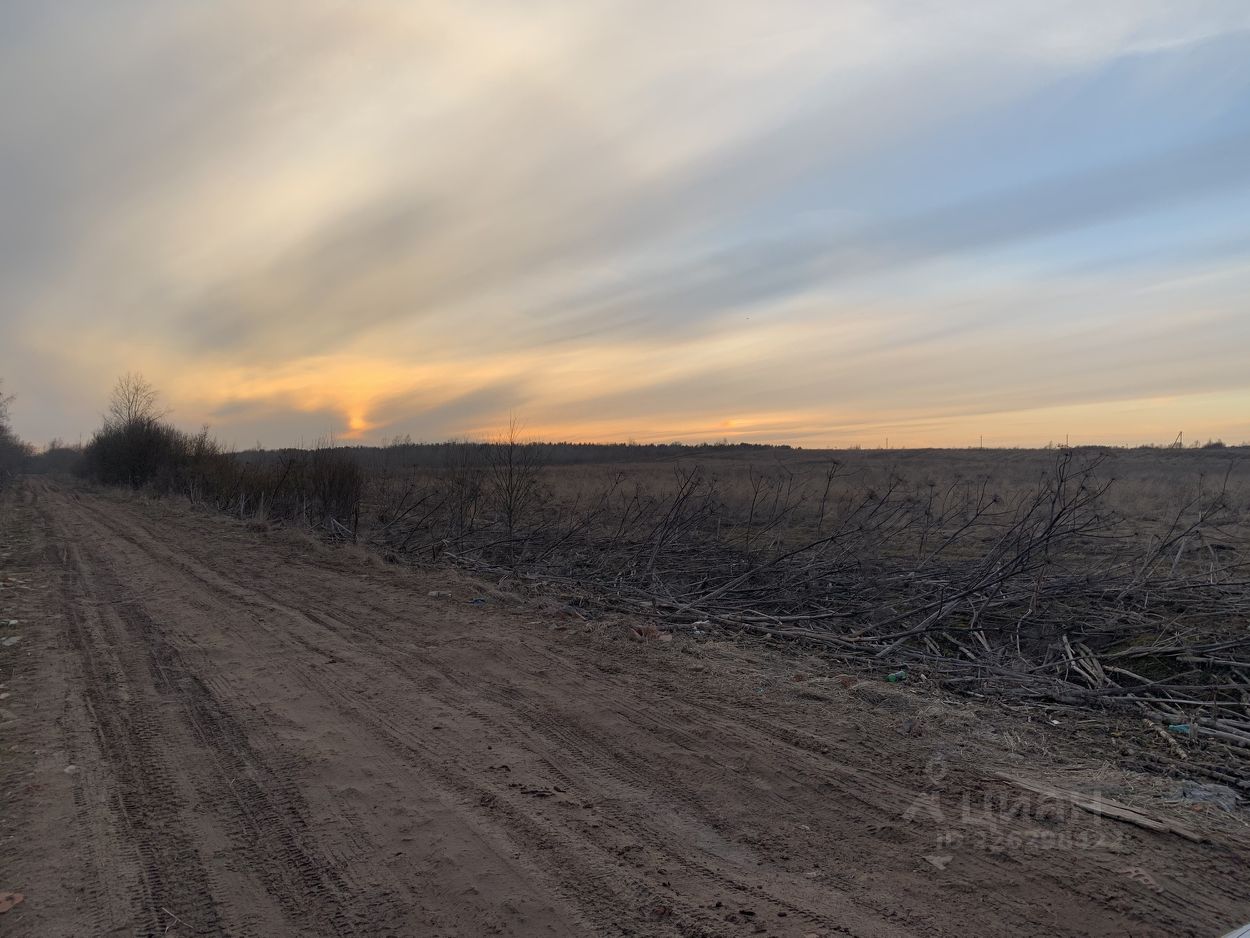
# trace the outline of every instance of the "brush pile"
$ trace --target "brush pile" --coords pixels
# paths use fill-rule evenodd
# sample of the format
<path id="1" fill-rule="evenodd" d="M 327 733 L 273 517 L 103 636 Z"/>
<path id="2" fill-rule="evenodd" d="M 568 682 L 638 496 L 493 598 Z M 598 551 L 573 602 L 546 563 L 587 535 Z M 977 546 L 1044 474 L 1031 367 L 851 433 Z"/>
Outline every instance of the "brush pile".
<path id="1" fill-rule="evenodd" d="M 597 496 L 562 508 L 533 495 L 540 509 L 494 522 L 487 485 L 473 523 L 454 531 L 434 523 L 388 531 L 389 543 L 440 555 L 471 568 L 560 591 L 577 604 L 649 614 L 662 629 L 683 629 L 701 624 L 819 645 L 836 654 L 866 658 L 972 693 L 1069 706 L 1132 706 L 1175 733 L 1212 738 L 1250 758 L 1250 561 L 1224 525 L 1231 516 L 1226 484 L 1198 493 L 1171 518 L 1129 522 L 1107 508 L 1106 457 L 1062 451 L 1030 491 L 1004 499 L 983 481 L 916 487 L 894 477 L 877 490 L 840 484 L 836 465 L 815 491 L 802 488 L 786 470 L 752 475 L 748 492 L 730 506 L 713 478 L 696 468 L 678 468 L 673 485 L 659 493 L 628 485 L 624 474 Z M 439 500 L 427 491 L 422 506 Z"/>

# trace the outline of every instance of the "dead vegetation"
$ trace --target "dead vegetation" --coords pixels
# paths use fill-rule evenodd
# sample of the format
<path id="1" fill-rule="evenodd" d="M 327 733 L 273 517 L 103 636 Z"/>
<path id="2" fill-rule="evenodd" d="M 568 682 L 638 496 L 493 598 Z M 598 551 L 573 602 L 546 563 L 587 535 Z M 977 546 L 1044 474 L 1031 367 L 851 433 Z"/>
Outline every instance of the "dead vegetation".
<path id="1" fill-rule="evenodd" d="M 139 375 L 126 374 L 115 385 L 102 424 L 72 467 L 77 474 L 94 482 L 185 496 L 191 501 L 250 520 L 297 520 L 312 526 L 323 527 L 331 534 L 354 536 L 365 478 L 363 468 L 350 452 L 326 443 L 307 450 L 285 452 L 279 458 L 247 459 L 224 448 L 203 429 L 197 434 L 186 433 L 169 424 L 159 407 L 157 390 Z"/>
<path id="2" fill-rule="evenodd" d="M 23 467 L 30 454 L 31 447 L 21 440 L 13 430 L 9 420 L 9 408 L 14 396 L 5 394 L 2 384 L 0 384 L 0 488 L 4 487 Z"/>
<path id="3" fill-rule="evenodd" d="M 732 629 L 820 647 L 832 654 L 871 661 L 903 678 L 935 680 L 964 692 L 1069 707 L 1133 707 L 1175 737 L 1214 742 L 1217 759 L 1194 770 L 1250 788 L 1250 595 L 1239 501 L 1230 488 L 1233 461 L 1213 483 L 1205 479 L 1165 517 L 1130 517 L 1115 508 L 1111 454 L 1062 450 L 1046 456 L 1032 484 L 1001 491 L 986 477 L 916 484 L 893 472 L 872 481 L 836 462 L 820 469 L 777 462 L 766 468 L 749 463 L 730 486 L 702 465 L 678 464 L 666 484 L 657 484 L 657 471 L 617 468 L 595 488 L 558 469 L 528 476 L 531 491 L 524 511 L 510 513 L 498 473 L 506 452 L 488 452 L 482 465 L 457 465 L 439 473 L 383 474 L 372 479 L 369 494 L 377 521 L 366 536 L 396 558 L 444 560 L 536 590 L 560 593 L 573 607 L 614 609 L 649 615 L 661 630 Z"/>
<path id="4" fill-rule="evenodd" d="M 444 566 L 418 571 L 382 564 L 367 546 L 328 542 L 303 525 L 271 523 L 265 535 L 171 500 L 93 491 L 36 478 L 0 499 L 0 526 L 20 577 L 21 644 L 5 650 L 14 757 L 6 763 L 15 838 L 6 886 L 25 892 L 22 927 L 31 934 L 165 933 L 174 915 L 198 930 L 245 931 L 259 923 L 265 935 L 344 931 L 441 933 L 747 935 L 802 936 L 851 930 L 860 935 L 1215 935 L 1244 916 L 1245 813 L 1174 780 L 1125 769 L 1119 747 L 1162 746 L 1140 719 L 1050 712 L 899 685 L 807 646 L 675 632 L 660 619 L 609 613 L 576 620 L 553 597 L 535 603 Z M 722 465 L 720 488 L 735 507 L 737 466 Z"/>
<path id="5" fill-rule="evenodd" d="M 648 616 L 656 632 L 726 630 L 791 641 L 878 666 L 897 680 L 930 680 L 962 692 L 1050 706 L 1133 708 L 1175 740 L 1204 744 L 1190 770 L 1250 789 L 1250 607 L 1244 489 L 1236 450 L 1148 452 L 1138 461 L 1163 473 L 1117 482 L 1114 470 L 1137 465 L 1122 453 L 1064 449 L 1032 454 L 899 454 L 894 459 L 735 448 L 687 449 L 685 459 L 639 449 L 636 461 L 593 463 L 593 449 L 525 443 L 515 422 L 498 441 L 354 450 L 323 445 L 311 451 L 227 453 L 206 435 L 185 435 L 161 422 L 149 393 L 136 413 L 118 409 L 85 452 L 84 463 L 98 481 L 148 485 L 260 524 L 295 520 L 335 538 L 372 545 L 391 561 L 453 564 L 511 585 L 555 595 L 584 614 L 610 609 Z M 135 446 L 160 458 L 135 460 L 126 446 Z M 124 468 L 103 473 L 107 455 Z"/>

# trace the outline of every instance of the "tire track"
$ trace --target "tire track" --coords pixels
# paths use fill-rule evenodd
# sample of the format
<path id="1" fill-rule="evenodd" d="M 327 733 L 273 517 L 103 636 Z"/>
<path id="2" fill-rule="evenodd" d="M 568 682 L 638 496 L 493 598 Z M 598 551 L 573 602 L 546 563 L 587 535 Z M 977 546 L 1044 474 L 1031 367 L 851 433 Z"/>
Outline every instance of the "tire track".
<path id="1" fill-rule="evenodd" d="M 610 929 L 624 907 L 646 910 L 665 909 L 664 916 L 651 924 L 655 934 L 722 935 L 724 912 L 714 914 L 628 866 L 621 853 L 621 840 L 645 845 L 672 878 L 676 868 L 698 882 L 700 894 L 749 895 L 772 916 L 779 912 L 810 928 L 824 928 L 832 934 L 886 934 L 878 930 L 855 932 L 831 917 L 788 903 L 776 903 L 765 893 L 719 871 L 687 851 L 674 850 L 671 828 L 646 822 L 646 815 L 613 804 L 655 803 L 664 794 L 653 783 L 639 787 L 637 778 L 630 782 L 605 755 L 590 760 L 576 747 L 561 753 L 577 762 L 576 770 L 534 782 L 530 790 L 550 791 L 562 781 L 571 786 L 595 778 L 597 789 L 584 794 L 595 799 L 598 827 L 572 826 L 549 814 L 535 822 L 531 797 L 504 784 L 483 783 L 461 770 L 473 760 L 473 754 L 458 747 L 454 739 L 435 745 L 406 727 L 411 695 L 400 686 L 385 694 L 366 697 L 367 687 L 352 687 L 298 660 L 309 651 L 322 659 L 342 659 L 344 640 L 357 652 L 367 648 L 374 657 L 380 636 L 352 634 L 352 629 L 324 611 L 296 609 L 271 593 L 248 588 L 167 551 L 161 561 L 232 604 L 246 603 L 286 617 L 295 629 L 275 629 L 263 622 L 254 623 L 290 650 L 291 672 L 355 723 L 367 726 L 404 763 L 416 762 L 462 805 L 490 807 L 480 823 L 505 824 L 511 842 L 524 847 L 535 867 L 578 872 L 572 884 L 549 872 L 544 875 L 562 896 L 600 929 Z M 506 723 L 486 723 L 477 731 L 501 740 L 521 738 L 538 743 L 537 752 L 548 752 L 568 744 L 555 735 L 542 736 L 550 721 L 505 703 L 493 718 L 506 717 Z M 433 663 L 402 653 L 385 656 L 367 669 L 370 685 L 377 685 L 377 668 L 406 683 L 408 674 L 428 674 Z M 701 805 L 677 790 L 668 814 L 704 813 Z M 474 699 L 459 693 L 430 704 L 468 712 Z M 118 527 L 111 517 L 99 520 L 151 557 L 142 537 Z M 477 703 L 500 702 L 488 685 L 479 686 Z M 301 627 L 340 644 L 319 644 L 312 634 L 297 634 Z M 849 908 L 843 913 L 852 919 L 861 917 Z M 453 686 L 444 681 L 439 684 L 444 693 Z"/>
<path id="2" fill-rule="evenodd" d="M 945 822 L 904 815 L 925 782 L 923 750 L 893 733 L 890 716 L 856 711 L 852 731 L 822 724 L 801 701 L 689 686 L 661 655 L 636 656 L 637 666 L 607 675 L 598 667 L 609 648 L 566 633 L 560 646 L 505 611 L 431 603 L 412 574 L 362 572 L 341 559 L 300 557 L 279 538 L 265 546 L 221 519 L 191 517 L 106 496 L 73 501 L 49 489 L 49 520 L 78 517 L 111 552 L 79 557 L 82 655 L 101 657 L 85 680 L 106 703 L 132 706 L 148 749 L 126 765 L 126 727 L 115 722 L 102 730 L 126 790 L 161 734 L 191 759 L 195 770 L 156 780 L 151 798 L 168 797 L 188 855 L 168 846 L 217 910 L 204 928 L 255 934 L 542 934 L 749 935 L 946 936 L 960 934 L 1200 935 L 1235 917 L 1240 894 L 1230 866 L 1249 856 L 1243 849 L 1181 845 L 1150 835 L 1127 834 L 1135 861 L 1176 872 L 1201 868 L 1205 880 L 1188 898 L 1178 878 L 1153 888 L 1121 875 L 1119 856 L 1094 852 L 1047 855 L 964 850 L 945 875 L 924 864 Z M 205 835 L 221 836 L 242 879 L 252 880 L 273 908 L 230 895 L 221 863 L 206 863 Z M 952 810 L 963 795 L 996 797 L 1006 789 L 956 762 L 936 794 Z M 144 871 L 144 912 L 174 888 L 147 873 L 156 846 L 137 851 Z M 993 819 L 1004 833 L 1027 834 L 1038 825 L 1027 813 Z M 183 721 L 177 730 L 158 715 L 172 702 Z M 191 801 L 206 807 L 213 824 L 191 816 Z M 119 701 L 107 697 L 115 663 Z"/>
<path id="3" fill-rule="evenodd" d="M 63 594 L 71 641 L 83 664 L 87 705 L 105 758 L 118 772 L 118 785 L 114 797 L 131 845 L 139 856 L 145 883 L 147 932 L 162 933 L 176 917 L 199 934 L 223 934 L 227 931 L 218 906 L 222 887 L 202 863 L 189 832 L 188 799 L 159 749 L 171 734 L 157 714 L 167 700 L 176 702 L 189 726 L 201 763 L 190 784 L 202 805 L 221 821 L 236 862 L 259 880 L 287 922 L 297 926 L 302 934 L 377 935 L 401 917 L 382 892 L 361 900 L 334 864 L 310 845 L 308 811 L 285 767 L 272 768 L 252 747 L 247 735 L 223 708 L 137 601 L 122 599 L 128 593 L 102 559 L 63 533 L 65 537 Z M 269 910 L 239 910 L 238 918 L 252 920 L 261 936 L 276 923 Z M 131 661 L 122 661 L 122 651 L 133 652 Z"/>
<path id="4" fill-rule="evenodd" d="M 71 647 L 77 652 L 84 677 L 83 694 L 100 751 L 117 779 L 108 796 L 126 835 L 125 849 L 133 855 L 141 877 L 142 897 L 139 911 L 138 933 L 159 933 L 172 923 L 169 911 L 193 926 L 196 934 L 218 934 L 223 930 L 210 876 L 199 858 L 185 818 L 187 803 L 162 751 L 165 734 L 155 714 L 158 707 L 126 668 L 118 653 L 132 642 L 108 608 L 99 602 L 101 595 L 83 561 L 79 547 L 68 540 L 61 556 L 63 609 Z"/>

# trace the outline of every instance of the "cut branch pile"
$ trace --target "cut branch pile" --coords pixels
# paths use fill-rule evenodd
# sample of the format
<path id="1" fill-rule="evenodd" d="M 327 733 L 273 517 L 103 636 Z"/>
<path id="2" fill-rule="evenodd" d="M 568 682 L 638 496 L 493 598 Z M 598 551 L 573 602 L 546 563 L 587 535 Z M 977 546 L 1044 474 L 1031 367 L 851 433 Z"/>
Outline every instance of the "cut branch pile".
<path id="1" fill-rule="evenodd" d="M 1226 485 L 1197 495 L 1172 518 L 1145 529 L 1116 516 L 1105 506 L 1104 457 L 1077 464 L 1074 453 L 1065 450 L 1032 491 L 1010 500 L 992 494 L 986 482 L 912 488 L 896 478 L 876 492 L 843 485 L 834 467 L 817 491 L 806 491 L 784 467 L 769 475 L 752 473 L 747 494 L 731 509 L 714 481 L 695 468 L 679 468 L 672 488 L 653 494 L 619 476 L 603 494 L 559 510 L 547 499 L 524 524 L 513 512 L 493 523 L 488 486 L 473 524 L 450 523 L 432 511 L 420 530 L 400 525 L 386 529 L 386 543 L 567 594 L 577 602 L 652 614 L 663 627 L 681 629 L 701 623 L 802 642 L 920 674 L 966 692 L 1073 706 L 1132 706 L 1176 734 L 1213 740 L 1232 753 L 1236 779 L 1250 788 L 1250 574 L 1238 544 L 1223 528 L 1229 516 Z"/>

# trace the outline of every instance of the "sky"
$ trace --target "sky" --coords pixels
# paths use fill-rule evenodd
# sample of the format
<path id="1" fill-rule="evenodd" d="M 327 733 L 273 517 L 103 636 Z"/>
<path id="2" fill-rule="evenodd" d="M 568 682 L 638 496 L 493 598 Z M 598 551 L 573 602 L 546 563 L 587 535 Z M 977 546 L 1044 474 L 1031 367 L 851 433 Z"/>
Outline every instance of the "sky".
<path id="1" fill-rule="evenodd" d="M 531 437 L 596 441 L 743 440 L 814 446 L 1030 445 L 1250 438 L 1250 5 L 1241 0 L 1021 0 L 778 2 L 448 2 L 251 0 L 10 0 L 0 5 L 0 370 L 17 432 L 33 441 L 88 439 L 117 375 L 139 371 L 157 386 L 173 421 L 240 446 L 492 436 L 515 414 Z"/>

